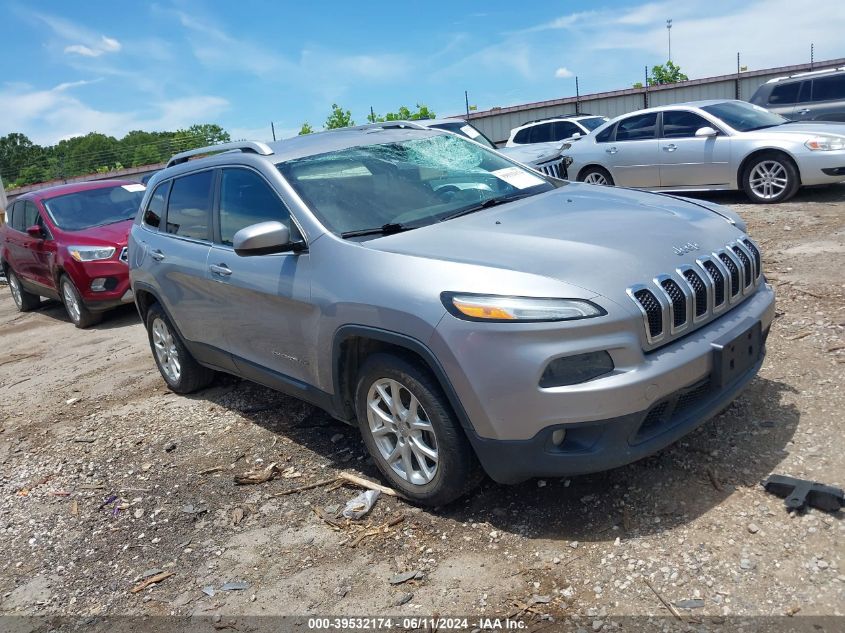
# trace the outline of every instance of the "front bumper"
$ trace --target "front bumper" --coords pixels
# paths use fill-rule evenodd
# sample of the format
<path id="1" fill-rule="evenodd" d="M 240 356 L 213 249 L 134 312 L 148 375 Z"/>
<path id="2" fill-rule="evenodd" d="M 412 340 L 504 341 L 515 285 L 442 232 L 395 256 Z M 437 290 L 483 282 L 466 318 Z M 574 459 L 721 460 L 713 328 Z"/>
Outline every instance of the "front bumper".
<path id="1" fill-rule="evenodd" d="M 762 283 L 757 291 L 727 313 L 678 340 L 646 354 L 632 328 L 642 328 L 641 318 L 629 322 L 610 311 L 607 324 L 574 321 L 584 332 L 559 330 L 527 331 L 518 336 L 474 334 L 462 339 L 460 327 L 443 330 L 444 342 L 461 355 L 444 367 L 464 406 L 468 425 L 467 433 L 484 468 L 497 482 L 516 482 L 534 476 L 558 476 L 600 471 L 635 461 L 670 444 L 727 406 L 754 376 L 763 360 L 726 387 L 715 388 L 711 376 L 714 372 L 713 344 L 748 328 L 758 321 L 766 334 L 774 317 L 774 293 L 768 285 Z M 568 355 L 604 349 L 612 356 L 616 370 L 609 375 L 576 385 L 543 389 L 538 386 L 538 376 L 549 360 L 561 355 L 561 350 Z M 553 431 L 566 429 L 566 439 L 559 447 L 550 442 Z M 437 338 L 431 343 L 438 358 L 447 353 Z M 662 406 L 661 416 L 652 413 Z"/>
<path id="2" fill-rule="evenodd" d="M 127 264 L 117 259 L 111 259 L 88 262 L 78 262 L 71 260 L 65 262 L 64 267 L 80 294 L 84 304 L 91 311 L 105 311 L 133 301 L 133 297 L 129 281 L 129 273 Z M 92 282 L 97 278 L 110 280 L 106 289 L 99 291 L 92 290 Z"/>
<path id="3" fill-rule="evenodd" d="M 837 150 L 835 151 L 824 151 L 806 152 L 797 157 L 797 161 L 800 173 L 802 185 L 810 185 L 833 184 L 845 181 L 845 151 Z"/>

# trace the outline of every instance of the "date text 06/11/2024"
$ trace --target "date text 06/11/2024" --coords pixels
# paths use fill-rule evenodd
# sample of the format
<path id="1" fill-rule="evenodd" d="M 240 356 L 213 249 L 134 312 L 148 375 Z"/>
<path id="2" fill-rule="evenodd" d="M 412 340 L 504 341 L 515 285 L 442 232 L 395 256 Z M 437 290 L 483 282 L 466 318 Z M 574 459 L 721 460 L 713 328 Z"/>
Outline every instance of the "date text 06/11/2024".
<path id="1" fill-rule="evenodd" d="M 324 618 L 317 617 L 308 619 L 308 630 L 324 630 L 411 630 L 418 629 L 441 630 L 472 630 L 476 629 L 493 630 L 522 630 L 527 628 L 527 623 L 521 620 L 506 618 L 489 617 L 474 619 L 463 617 L 450 618 L 446 617 L 338 617 Z"/>

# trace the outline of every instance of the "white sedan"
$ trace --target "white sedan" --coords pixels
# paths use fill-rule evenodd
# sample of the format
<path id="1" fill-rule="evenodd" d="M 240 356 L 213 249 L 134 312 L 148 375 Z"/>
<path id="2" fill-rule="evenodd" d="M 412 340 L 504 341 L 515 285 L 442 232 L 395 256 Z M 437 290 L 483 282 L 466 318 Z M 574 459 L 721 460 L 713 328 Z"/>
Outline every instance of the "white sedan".
<path id="1" fill-rule="evenodd" d="M 743 190 L 752 202 L 780 202 L 791 198 L 801 186 L 845 182 L 845 124 L 821 122 L 794 122 L 755 105 L 735 100 L 711 100 L 651 108 L 617 117 L 585 136 L 569 140 L 562 148 L 569 178 L 600 185 L 614 185 L 659 191 Z"/>

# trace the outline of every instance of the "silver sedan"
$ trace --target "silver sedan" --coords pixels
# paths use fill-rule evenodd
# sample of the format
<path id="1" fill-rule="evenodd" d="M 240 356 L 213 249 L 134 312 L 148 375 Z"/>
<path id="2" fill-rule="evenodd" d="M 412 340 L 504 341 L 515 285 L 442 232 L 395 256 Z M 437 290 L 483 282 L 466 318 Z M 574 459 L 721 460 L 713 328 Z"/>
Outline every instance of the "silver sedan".
<path id="1" fill-rule="evenodd" d="M 617 117 L 582 138 L 568 140 L 563 149 L 569 178 L 595 184 L 614 185 L 660 191 L 742 190 L 754 202 L 780 202 L 792 197 L 801 186 L 845 182 L 845 124 L 820 122 L 805 123 L 792 121 L 754 105 L 737 100 L 711 100 L 651 108 Z"/>

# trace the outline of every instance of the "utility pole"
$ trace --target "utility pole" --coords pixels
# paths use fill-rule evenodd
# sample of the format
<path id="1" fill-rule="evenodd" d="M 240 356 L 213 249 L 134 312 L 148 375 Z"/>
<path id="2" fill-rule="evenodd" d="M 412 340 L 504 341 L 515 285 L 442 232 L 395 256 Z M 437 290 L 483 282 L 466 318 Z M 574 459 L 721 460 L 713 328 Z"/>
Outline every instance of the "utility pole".
<path id="1" fill-rule="evenodd" d="M 649 108 L 648 91 L 649 82 L 648 79 L 648 68 L 646 65 L 644 68 L 645 77 L 644 88 L 643 98 L 644 102 L 644 108 Z"/>
<path id="2" fill-rule="evenodd" d="M 672 57 L 671 52 L 671 37 L 672 19 L 666 19 L 666 26 L 668 38 L 668 60 L 671 62 Z"/>
<path id="3" fill-rule="evenodd" d="M 815 44 L 811 43 L 810 52 L 810 68 L 812 71 L 814 64 L 814 45 Z"/>
<path id="4" fill-rule="evenodd" d="M 273 140 L 275 143 L 276 139 L 276 136 L 275 131 L 274 124 L 271 120 L 271 128 Z"/>
<path id="5" fill-rule="evenodd" d="M 468 91 L 465 90 L 465 100 L 466 114 L 468 120 L 469 118 L 469 112 Z"/>
<path id="6" fill-rule="evenodd" d="M 373 106 L 371 106 L 370 109 L 370 121 L 371 123 L 375 123 L 376 122 L 376 118 L 374 112 Z"/>
<path id="7" fill-rule="evenodd" d="M 580 99 L 579 80 L 577 75 L 575 78 L 576 96 L 575 113 L 578 114 L 580 113 Z"/>

